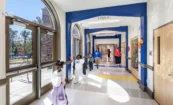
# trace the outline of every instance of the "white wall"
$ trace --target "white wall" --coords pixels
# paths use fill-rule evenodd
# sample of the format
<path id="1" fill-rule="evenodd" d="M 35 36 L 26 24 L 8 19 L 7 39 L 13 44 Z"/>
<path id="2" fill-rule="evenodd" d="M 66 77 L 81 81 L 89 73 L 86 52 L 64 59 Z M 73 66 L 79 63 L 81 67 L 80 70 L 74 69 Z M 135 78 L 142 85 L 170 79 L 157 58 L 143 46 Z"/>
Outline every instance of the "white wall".
<path id="1" fill-rule="evenodd" d="M 148 41 L 147 47 L 148 51 L 147 49 L 147 64 L 153 66 L 153 29 L 159 28 L 158 27 L 170 22 L 173 21 L 173 16 L 172 12 L 173 8 L 173 0 L 148 0 L 148 5 L 147 9 L 148 13 L 147 16 L 148 14 L 148 30 L 147 43 Z M 149 90 L 150 88 L 153 92 L 153 70 L 152 72 L 149 68 L 148 70 L 148 78 L 147 78 Z M 149 51 L 152 51 L 152 55 L 149 55 Z"/>
<path id="2" fill-rule="evenodd" d="M 0 79 L 2 79 L 6 78 L 6 74 L 5 59 L 5 55 L 6 57 L 5 50 L 5 15 L 2 15 L 6 12 L 5 11 L 6 0 L 1 0 L 0 3 L 0 43 L 1 41 L 0 46 L 0 50 L 1 48 L 0 55 Z M 0 104 L 2 105 L 6 105 L 6 86 L 2 86 L 4 87 L 0 87 Z"/>
<path id="3" fill-rule="evenodd" d="M 128 40 L 128 44 L 130 48 L 130 52 L 129 50 L 128 55 L 131 59 L 131 39 L 140 35 L 140 29 L 139 28 L 135 28 L 131 26 L 129 26 L 128 31 L 129 34 L 127 35 L 129 35 Z M 128 60 L 128 64 L 129 62 L 128 66 L 129 70 L 131 66 L 131 60 Z M 138 23 L 139 25 L 139 22 Z"/>
<path id="4" fill-rule="evenodd" d="M 118 38 L 114 39 L 116 38 L 112 39 L 111 38 L 109 39 L 95 39 L 94 43 L 95 47 L 97 44 L 115 44 L 119 45 L 119 39 Z"/>
<path id="5" fill-rule="evenodd" d="M 61 31 L 60 29 L 61 33 L 61 51 L 60 49 L 61 53 L 61 60 L 66 61 L 66 29 L 65 31 L 66 25 L 66 15 L 64 11 L 57 5 L 54 3 L 53 3 L 58 15 L 60 23 L 60 25 Z M 65 78 L 66 74 L 66 66 L 64 66 L 63 68 L 64 74 L 63 72 Z"/>
<path id="6" fill-rule="evenodd" d="M 126 42 L 126 33 L 124 32 L 122 32 L 121 37 L 121 43 Z"/>

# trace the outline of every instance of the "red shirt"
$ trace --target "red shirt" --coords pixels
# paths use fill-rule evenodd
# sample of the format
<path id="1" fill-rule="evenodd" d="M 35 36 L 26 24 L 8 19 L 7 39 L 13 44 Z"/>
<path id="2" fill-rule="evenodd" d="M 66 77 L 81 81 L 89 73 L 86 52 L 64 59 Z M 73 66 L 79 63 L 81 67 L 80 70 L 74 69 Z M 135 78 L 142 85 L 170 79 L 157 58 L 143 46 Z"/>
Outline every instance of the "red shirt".
<path id="1" fill-rule="evenodd" d="M 114 53 L 114 56 L 121 56 L 120 50 L 118 49 L 116 49 Z"/>

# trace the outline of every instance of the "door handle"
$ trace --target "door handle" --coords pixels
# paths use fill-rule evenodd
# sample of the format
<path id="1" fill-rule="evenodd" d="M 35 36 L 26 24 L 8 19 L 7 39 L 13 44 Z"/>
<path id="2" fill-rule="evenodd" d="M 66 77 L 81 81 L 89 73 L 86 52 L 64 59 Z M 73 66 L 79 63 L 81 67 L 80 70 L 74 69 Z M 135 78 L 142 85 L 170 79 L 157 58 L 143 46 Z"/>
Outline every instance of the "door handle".
<path id="1" fill-rule="evenodd" d="M 168 74 L 168 75 L 173 77 L 173 74 Z"/>

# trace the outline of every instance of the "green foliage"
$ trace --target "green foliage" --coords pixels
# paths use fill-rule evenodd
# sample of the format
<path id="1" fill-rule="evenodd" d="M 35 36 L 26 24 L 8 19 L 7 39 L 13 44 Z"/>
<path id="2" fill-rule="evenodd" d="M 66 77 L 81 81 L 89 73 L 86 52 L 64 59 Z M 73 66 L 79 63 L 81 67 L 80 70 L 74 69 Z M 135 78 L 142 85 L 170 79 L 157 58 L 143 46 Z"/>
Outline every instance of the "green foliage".
<path id="1" fill-rule="evenodd" d="M 31 33 L 32 34 L 31 32 L 26 30 L 27 29 L 22 30 L 20 34 L 19 34 L 18 30 L 13 30 L 11 27 L 10 30 L 10 38 L 9 36 L 10 40 L 9 38 L 10 44 L 10 55 L 15 56 L 19 55 L 19 51 L 22 50 L 24 51 L 24 55 L 31 55 L 32 53 L 32 37 Z"/>

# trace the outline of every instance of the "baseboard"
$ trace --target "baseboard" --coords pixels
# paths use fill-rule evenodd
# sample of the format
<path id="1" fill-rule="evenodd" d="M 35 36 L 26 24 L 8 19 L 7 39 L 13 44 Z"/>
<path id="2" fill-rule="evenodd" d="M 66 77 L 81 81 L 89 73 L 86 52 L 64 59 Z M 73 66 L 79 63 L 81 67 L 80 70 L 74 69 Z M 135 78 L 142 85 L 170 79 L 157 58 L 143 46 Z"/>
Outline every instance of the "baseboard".
<path id="1" fill-rule="evenodd" d="M 130 74 L 131 73 L 130 69 L 126 68 L 126 72 L 127 70 Z"/>
<path id="2" fill-rule="evenodd" d="M 140 85 L 140 80 L 138 79 L 137 83 Z"/>
<path id="3" fill-rule="evenodd" d="M 132 70 L 128 69 L 128 72 L 131 73 L 131 71 Z"/>
<path id="4" fill-rule="evenodd" d="M 149 98 L 154 99 L 154 92 L 152 92 L 147 86 L 147 94 L 151 97 Z"/>
<path id="5" fill-rule="evenodd" d="M 142 84 L 140 80 L 139 82 L 139 86 L 142 91 L 145 92 L 147 91 L 147 87 Z"/>
<path id="6" fill-rule="evenodd" d="M 65 79 L 66 83 L 71 83 L 72 81 L 72 79 Z"/>

